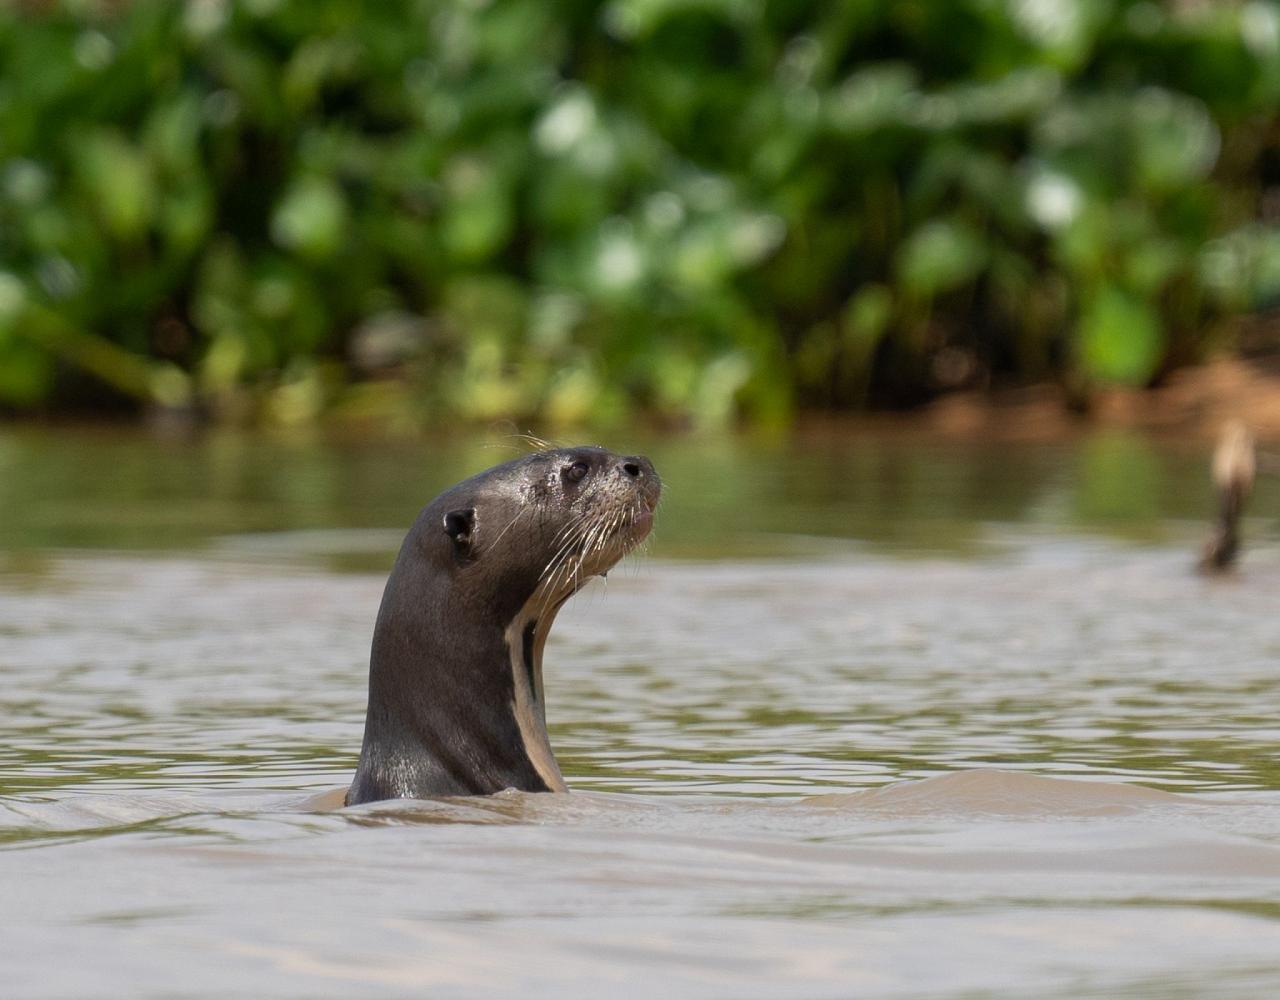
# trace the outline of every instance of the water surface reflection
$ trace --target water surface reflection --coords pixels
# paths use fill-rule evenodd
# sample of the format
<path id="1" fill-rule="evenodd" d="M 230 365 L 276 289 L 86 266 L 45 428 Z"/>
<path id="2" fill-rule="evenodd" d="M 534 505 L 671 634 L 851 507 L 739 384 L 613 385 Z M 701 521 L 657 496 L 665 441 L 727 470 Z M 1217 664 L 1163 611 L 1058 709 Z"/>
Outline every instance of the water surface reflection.
<path id="1" fill-rule="evenodd" d="M 360 742 L 369 637 L 386 569 L 405 524 L 437 488 L 503 455 L 492 448 L 364 447 L 215 436 L 185 445 L 132 437 L 24 431 L 0 436 L 0 870 L 0 963 L 18 997 L 197 996 L 573 995 L 718 997 L 1125 996 L 1274 997 L 1280 978 L 1280 785 L 1278 549 L 1265 517 L 1250 522 L 1253 547 L 1238 579 L 1209 582 L 1190 573 L 1208 496 L 1202 454 L 1116 437 L 1038 448 L 958 446 L 893 438 L 777 444 L 670 442 L 649 447 L 669 486 L 652 558 L 627 563 L 566 608 L 546 653 L 550 731 L 574 793 L 313 811 L 307 797 L 348 781 Z"/>

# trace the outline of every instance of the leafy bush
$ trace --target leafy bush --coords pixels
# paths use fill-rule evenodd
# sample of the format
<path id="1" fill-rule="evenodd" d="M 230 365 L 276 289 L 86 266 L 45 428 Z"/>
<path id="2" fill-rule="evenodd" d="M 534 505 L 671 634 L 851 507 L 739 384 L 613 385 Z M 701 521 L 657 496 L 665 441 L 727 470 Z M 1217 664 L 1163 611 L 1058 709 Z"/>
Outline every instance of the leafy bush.
<path id="1" fill-rule="evenodd" d="M 1162 4 L 1121 0 L 849 0 L 837 4 L 783 0 L 378 0 L 141 0 L 0 11 L 0 398 L 13 409 L 79 402 L 100 383 L 122 398 L 200 407 L 220 416 L 306 421 L 326 410 L 413 421 L 445 416 L 609 421 L 639 409 L 672 420 L 784 419 L 792 407 L 911 403 L 947 386 L 1055 376 L 1081 388 L 1108 379 L 1140 384 L 1205 351 L 1230 315 L 1280 294 L 1280 233 L 1274 220 L 1280 172 L 1280 5 L 1273 1 Z"/>

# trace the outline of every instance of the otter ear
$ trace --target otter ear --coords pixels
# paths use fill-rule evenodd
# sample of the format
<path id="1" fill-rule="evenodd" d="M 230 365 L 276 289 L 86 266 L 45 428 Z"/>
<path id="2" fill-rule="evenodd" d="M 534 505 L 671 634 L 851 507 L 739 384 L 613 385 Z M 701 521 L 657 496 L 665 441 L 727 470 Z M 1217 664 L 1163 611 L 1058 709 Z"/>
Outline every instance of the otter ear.
<path id="1" fill-rule="evenodd" d="M 466 508 L 453 510 L 446 513 L 443 519 L 443 530 L 452 539 L 456 555 L 465 556 L 469 553 L 475 520 L 475 508 Z"/>

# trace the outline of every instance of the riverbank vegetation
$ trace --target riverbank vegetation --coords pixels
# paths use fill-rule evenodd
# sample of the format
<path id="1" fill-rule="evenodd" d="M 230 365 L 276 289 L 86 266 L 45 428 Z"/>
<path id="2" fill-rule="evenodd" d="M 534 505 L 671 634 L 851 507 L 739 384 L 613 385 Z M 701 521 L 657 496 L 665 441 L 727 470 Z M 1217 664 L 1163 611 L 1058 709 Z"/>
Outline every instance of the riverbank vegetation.
<path id="1" fill-rule="evenodd" d="M 1233 318 L 1280 297 L 1280 3 L 1039 0 L 859 2 L 438 0 L 136 0 L 126 3 L 67 2 L 0 9 L 0 407 L 18 413 L 162 405 L 235 421 L 305 422 L 329 416 L 412 424 L 441 419 L 606 423 L 642 414 L 670 423 L 785 422 L 798 410 L 905 407 L 951 389 L 1055 380 L 1077 401 L 1102 384 L 1146 385 L 1230 342 Z"/>

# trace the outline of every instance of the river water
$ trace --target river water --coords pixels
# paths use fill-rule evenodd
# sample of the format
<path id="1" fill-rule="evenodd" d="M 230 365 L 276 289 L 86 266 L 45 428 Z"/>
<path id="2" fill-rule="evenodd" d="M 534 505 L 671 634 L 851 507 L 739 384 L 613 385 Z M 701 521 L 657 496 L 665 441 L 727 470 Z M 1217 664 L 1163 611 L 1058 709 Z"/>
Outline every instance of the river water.
<path id="1" fill-rule="evenodd" d="M 387 444 L 214 435 L 192 441 L 88 430 L 0 430 L 0 993 L 10 998 L 437 997 L 1267 997 L 1280 995 L 1280 559 L 1271 482 L 1255 498 L 1244 567 L 1234 579 L 1207 582 L 1190 571 L 1211 502 L 1200 448 L 1108 434 L 1051 445 L 958 444 L 835 429 L 783 441 L 617 441 L 649 451 L 668 485 L 652 548 L 581 593 L 561 615 L 546 652 L 549 729 L 572 793 L 318 809 L 313 797 L 348 781 L 359 749 L 371 625 L 393 552 L 418 507 L 449 482 L 511 455 L 512 441 Z"/>

